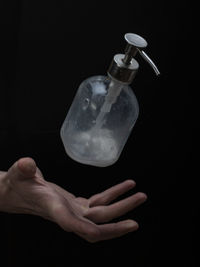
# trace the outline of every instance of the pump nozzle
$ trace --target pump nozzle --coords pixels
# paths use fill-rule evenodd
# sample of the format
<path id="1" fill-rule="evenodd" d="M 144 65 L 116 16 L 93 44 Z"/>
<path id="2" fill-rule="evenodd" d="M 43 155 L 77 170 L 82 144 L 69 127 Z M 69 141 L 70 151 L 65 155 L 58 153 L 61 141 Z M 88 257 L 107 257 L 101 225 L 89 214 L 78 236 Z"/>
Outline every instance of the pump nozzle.
<path id="1" fill-rule="evenodd" d="M 129 65 L 131 63 L 131 59 L 139 52 L 143 59 L 148 62 L 151 67 L 152 67 L 156 74 L 157 75 L 161 74 L 160 73 L 158 69 L 154 63 L 144 51 L 140 49 L 147 47 L 147 43 L 145 39 L 140 36 L 136 34 L 131 33 L 127 33 L 124 37 L 127 42 L 128 43 L 125 51 L 125 55 L 123 61 L 126 65 Z"/>
<path id="2" fill-rule="evenodd" d="M 131 83 L 134 78 L 139 67 L 139 66 L 137 62 L 134 58 L 138 52 L 153 69 L 158 76 L 160 73 L 158 69 L 154 63 L 149 57 L 142 49 L 146 47 L 147 43 L 145 39 L 140 36 L 136 34 L 130 33 L 126 33 L 124 37 L 127 42 L 127 45 L 125 51 L 125 55 L 121 54 L 119 54 L 115 55 L 111 64 L 108 71 L 108 74 L 114 78 L 122 82 L 127 83 Z"/>

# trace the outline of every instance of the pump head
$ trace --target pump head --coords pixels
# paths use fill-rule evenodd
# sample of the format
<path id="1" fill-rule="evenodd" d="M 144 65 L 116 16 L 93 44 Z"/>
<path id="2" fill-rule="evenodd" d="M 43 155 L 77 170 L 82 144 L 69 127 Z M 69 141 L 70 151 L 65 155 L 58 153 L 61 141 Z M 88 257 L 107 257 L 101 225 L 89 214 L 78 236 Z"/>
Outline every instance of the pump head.
<path id="1" fill-rule="evenodd" d="M 124 83 L 130 84 L 133 80 L 136 74 L 139 67 L 139 66 L 138 62 L 133 58 L 136 56 L 137 52 L 146 60 L 153 69 L 158 76 L 160 73 L 158 69 L 151 59 L 148 56 L 142 49 L 146 47 L 147 43 L 145 39 L 140 36 L 136 34 L 130 33 L 126 33 L 124 37 L 127 42 L 127 45 L 125 50 L 125 54 L 119 54 L 115 55 L 108 70 L 108 75 L 117 80 Z"/>

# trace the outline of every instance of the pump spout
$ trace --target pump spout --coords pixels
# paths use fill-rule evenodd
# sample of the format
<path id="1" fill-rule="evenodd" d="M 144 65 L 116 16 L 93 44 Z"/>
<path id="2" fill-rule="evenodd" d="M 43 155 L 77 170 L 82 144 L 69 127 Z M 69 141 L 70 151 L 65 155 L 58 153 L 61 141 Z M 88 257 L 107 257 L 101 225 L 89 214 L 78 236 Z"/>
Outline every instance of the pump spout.
<path id="1" fill-rule="evenodd" d="M 161 74 L 160 73 L 158 69 L 154 63 L 149 57 L 142 49 L 146 48 L 147 44 L 146 40 L 140 36 L 136 34 L 131 33 L 127 33 L 124 37 L 127 42 L 127 46 L 125 51 L 125 55 L 123 61 L 126 65 L 128 65 L 130 64 L 133 57 L 135 57 L 138 51 L 139 53 L 148 64 L 152 67 L 155 72 L 157 76 Z"/>
<path id="2" fill-rule="evenodd" d="M 146 62 L 150 63 L 149 64 L 153 69 L 156 75 L 159 76 L 160 74 L 160 72 L 155 64 L 146 53 L 142 50 L 138 49 L 138 50 L 140 54 Z"/>

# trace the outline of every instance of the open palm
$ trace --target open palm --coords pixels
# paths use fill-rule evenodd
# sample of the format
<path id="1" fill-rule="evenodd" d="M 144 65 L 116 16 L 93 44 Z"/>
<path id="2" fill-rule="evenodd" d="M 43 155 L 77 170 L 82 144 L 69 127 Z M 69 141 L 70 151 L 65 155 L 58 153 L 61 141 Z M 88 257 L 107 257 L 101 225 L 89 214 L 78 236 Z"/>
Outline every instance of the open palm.
<path id="1" fill-rule="evenodd" d="M 125 214 L 144 202 L 147 198 L 145 194 L 140 192 L 124 199 L 113 203 L 116 198 L 134 187 L 136 183 L 132 180 L 128 180 L 112 187 L 101 193 L 94 195 L 88 199 L 75 196 L 59 186 L 45 180 L 41 172 L 37 167 L 34 160 L 30 158 L 22 158 L 13 165 L 8 171 L 3 174 L 4 194 L 4 199 L 0 204 L 0 210 L 7 212 L 18 213 L 24 213 L 37 215 L 50 220 L 56 223 L 66 231 L 73 232 L 88 241 L 93 242 L 115 238 L 136 230 L 138 229 L 138 223 L 133 220 L 126 220 L 113 223 L 107 223 L 110 221 Z"/>

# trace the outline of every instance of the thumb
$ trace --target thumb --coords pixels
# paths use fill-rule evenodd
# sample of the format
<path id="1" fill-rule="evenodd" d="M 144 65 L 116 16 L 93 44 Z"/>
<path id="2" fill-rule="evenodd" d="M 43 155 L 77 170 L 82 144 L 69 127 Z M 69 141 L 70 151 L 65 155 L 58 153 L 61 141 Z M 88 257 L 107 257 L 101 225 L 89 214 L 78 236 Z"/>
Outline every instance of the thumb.
<path id="1" fill-rule="evenodd" d="M 14 163 L 8 171 L 7 175 L 9 175 L 10 179 L 17 180 L 21 180 L 29 178 L 33 178 L 35 176 L 36 170 L 37 169 L 35 161 L 31 158 L 27 157 L 26 158 L 22 158 L 18 160 L 18 161 Z"/>

